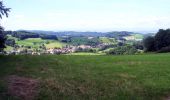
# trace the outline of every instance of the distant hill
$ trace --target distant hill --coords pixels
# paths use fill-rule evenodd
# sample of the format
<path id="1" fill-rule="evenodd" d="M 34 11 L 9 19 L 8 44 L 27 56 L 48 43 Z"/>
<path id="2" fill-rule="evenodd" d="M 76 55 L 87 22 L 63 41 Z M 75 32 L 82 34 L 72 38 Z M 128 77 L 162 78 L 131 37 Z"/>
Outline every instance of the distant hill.
<path id="1" fill-rule="evenodd" d="M 32 32 L 42 34 L 46 34 L 55 35 L 59 37 L 62 36 L 104 36 L 104 33 L 100 32 L 83 32 L 69 31 L 56 32 L 52 31 L 42 31 L 32 30 L 28 32 Z M 26 31 L 28 31 L 27 29 Z"/>
<path id="2" fill-rule="evenodd" d="M 122 37 L 129 36 L 136 33 L 132 32 L 122 31 L 118 32 L 120 31 L 112 31 L 114 32 L 109 32 L 104 36 L 113 38 Z"/>
<path id="3" fill-rule="evenodd" d="M 26 31 L 35 33 L 42 34 L 55 35 L 59 37 L 64 36 L 87 36 L 91 37 L 89 36 L 95 37 L 99 37 L 97 36 L 101 37 L 103 36 L 110 37 L 120 37 L 129 36 L 133 34 L 137 34 L 137 33 L 125 31 L 120 31 L 106 32 L 84 32 L 70 31 L 65 31 L 59 32 L 49 31 L 35 30 L 23 30 Z"/>

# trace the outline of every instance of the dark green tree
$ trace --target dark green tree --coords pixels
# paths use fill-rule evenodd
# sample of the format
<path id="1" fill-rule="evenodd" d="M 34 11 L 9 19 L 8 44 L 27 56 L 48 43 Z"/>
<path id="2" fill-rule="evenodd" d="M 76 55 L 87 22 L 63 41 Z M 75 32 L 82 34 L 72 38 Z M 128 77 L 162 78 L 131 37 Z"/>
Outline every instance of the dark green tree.
<path id="1" fill-rule="evenodd" d="M 148 51 L 164 52 L 170 52 L 170 29 L 165 29 L 167 30 L 161 29 L 160 29 L 154 37 L 146 37 L 148 38 L 144 39 L 143 43 L 144 43 L 145 50 Z"/>
<path id="2" fill-rule="evenodd" d="M 5 40 L 6 40 L 3 27 L 1 25 L 0 28 L 0 51 L 4 50 L 2 49 L 5 48 Z M 10 8 L 6 8 L 3 3 L 4 2 L 0 1 L 0 19 L 2 19 L 2 17 L 4 14 L 7 18 L 8 16 L 9 11 L 10 13 Z"/>
<path id="3" fill-rule="evenodd" d="M 143 42 L 144 48 L 146 52 L 155 51 L 155 41 L 154 37 L 150 37 L 152 36 L 145 38 Z"/>
<path id="4" fill-rule="evenodd" d="M 155 46 L 157 51 L 160 50 L 165 47 L 170 46 L 170 29 L 165 30 L 161 29 L 159 31 L 155 36 Z"/>
<path id="5" fill-rule="evenodd" d="M 5 40 L 6 40 L 5 36 L 3 32 L 3 27 L 0 26 L 0 53 L 3 49 L 4 47 L 5 49 Z"/>

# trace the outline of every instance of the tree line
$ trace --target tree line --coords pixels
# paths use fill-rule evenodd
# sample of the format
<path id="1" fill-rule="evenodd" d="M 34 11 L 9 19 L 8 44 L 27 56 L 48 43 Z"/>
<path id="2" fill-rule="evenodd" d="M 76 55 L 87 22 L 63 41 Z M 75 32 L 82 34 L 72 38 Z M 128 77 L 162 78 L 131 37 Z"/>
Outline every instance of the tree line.
<path id="1" fill-rule="evenodd" d="M 47 39 L 54 40 L 58 40 L 58 39 L 56 35 L 54 35 L 40 34 L 31 32 L 23 31 L 6 31 L 5 33 L 6 35 L 10 35 L 19 39 L 22 40 L 30 38 L 36 38 Z"/>

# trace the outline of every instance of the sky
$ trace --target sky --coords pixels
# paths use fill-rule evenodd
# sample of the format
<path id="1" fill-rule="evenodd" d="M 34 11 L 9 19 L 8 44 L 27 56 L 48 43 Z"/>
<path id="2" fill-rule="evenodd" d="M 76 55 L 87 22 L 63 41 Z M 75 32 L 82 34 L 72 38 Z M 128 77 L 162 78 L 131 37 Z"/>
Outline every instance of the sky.
<path id="1" fill-rule="evenodd" d="M 3 0 L 6 6 L 12 8 L 8 18 L 3 18 L 0 22 L 3 27 L 7 30 L 18 30 L 22 29 L 29 30 L 38 30 L 59 31 L 115 31 L 124 31 L 147 32 L 154 32 L 160 29 L 164 29 L 169 28 L 170 24 L 170 0 Z"/>

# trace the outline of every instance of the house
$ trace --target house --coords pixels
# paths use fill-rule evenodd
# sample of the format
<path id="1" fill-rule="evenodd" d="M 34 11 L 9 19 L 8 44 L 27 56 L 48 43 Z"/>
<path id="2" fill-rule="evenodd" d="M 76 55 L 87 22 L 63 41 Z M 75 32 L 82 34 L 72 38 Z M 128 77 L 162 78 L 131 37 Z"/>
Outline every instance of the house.
<path id="1" fill-rule="evenodd" d="M 46 50 L 46 53 L 49 54 L 54 54 L 54 49 L 50 49 Z"/>
<path id="2" fill-rule="evenodd" d="M 77 47 L 80 47 L 78 48 L 85 49 L 89 49 L 93 47 L 86 45 L 81 45 Z"/>

